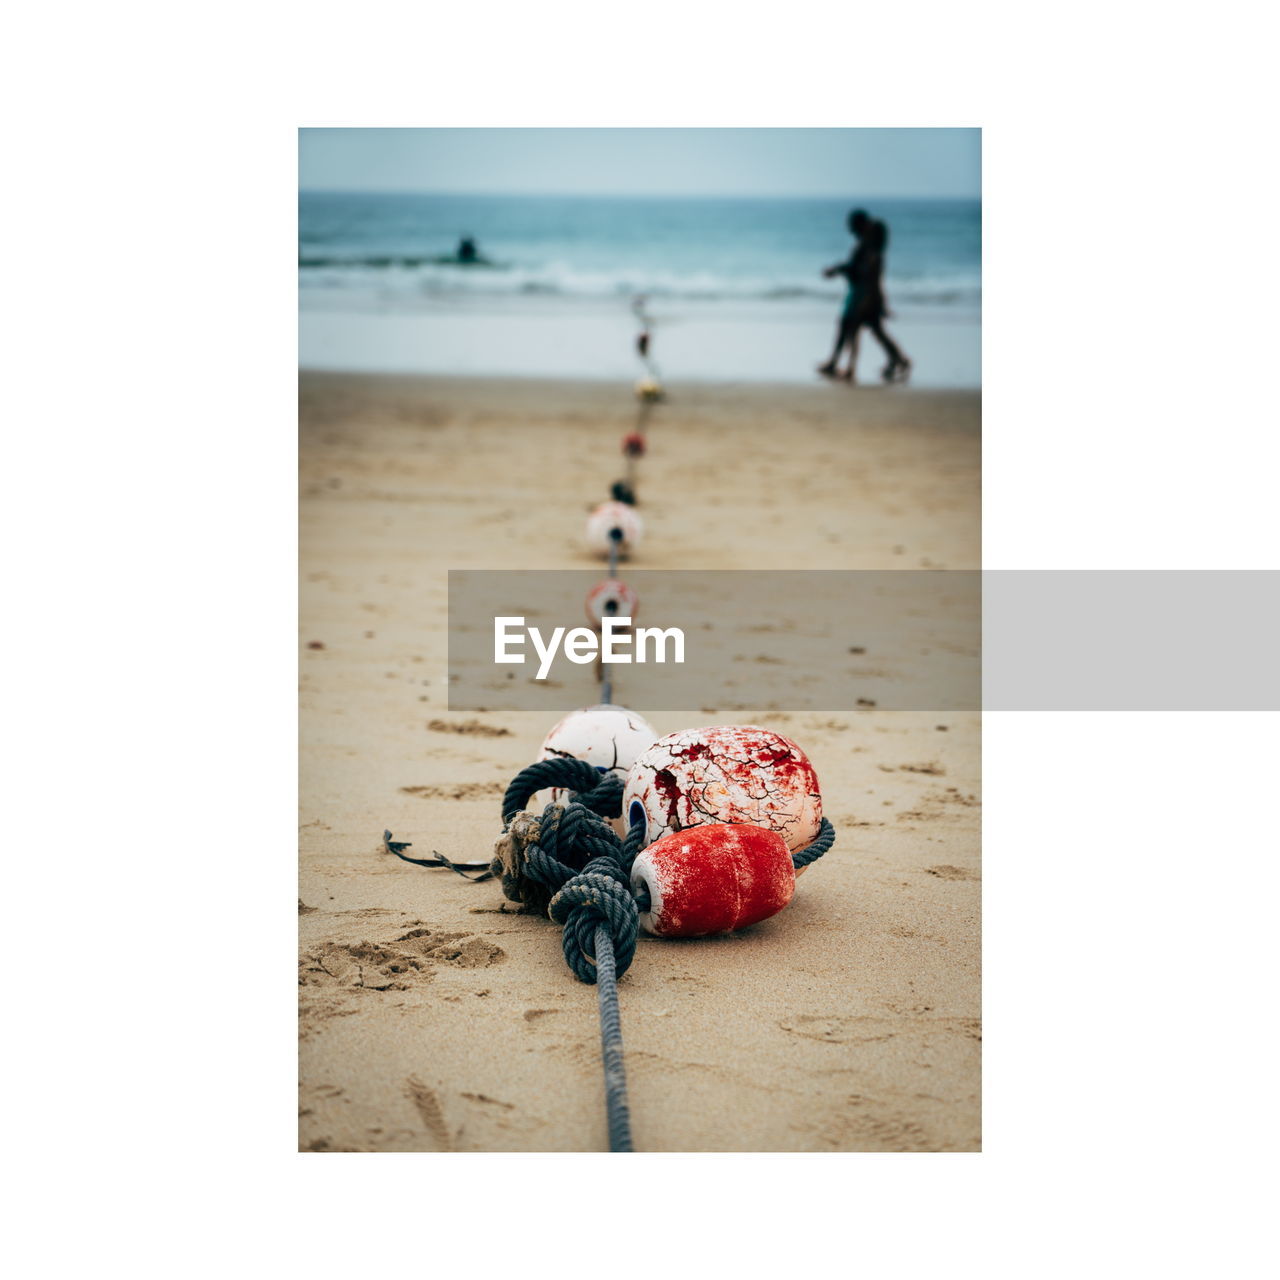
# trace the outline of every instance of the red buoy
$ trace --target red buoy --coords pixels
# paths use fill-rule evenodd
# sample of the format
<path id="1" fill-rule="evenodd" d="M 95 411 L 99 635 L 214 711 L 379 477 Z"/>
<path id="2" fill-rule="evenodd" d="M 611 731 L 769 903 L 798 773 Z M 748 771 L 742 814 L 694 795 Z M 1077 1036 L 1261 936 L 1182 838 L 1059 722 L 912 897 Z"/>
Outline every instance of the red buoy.
<path id="1" fill-rule="evenodd" d="M 638 457 L 643 455 L 645 451 L 645 436 L 638 432 L 632 432 L 625 436 L 623 442 L 623 454 L 630 457 Z"/>
<path id="2" fill-rule="evenodd" d="M 742 928 L 774 915 L 790 902 L 795 890 L 795 875 L 790 851 L 779 833 L 747 824 L 707 824 L 672 833 L 654 842 L 637 856 L 631 872 L 632 893 L 647 892 L 651 906 L 639 918 L 645 931 L 663 937 L 695 937 Z"/>

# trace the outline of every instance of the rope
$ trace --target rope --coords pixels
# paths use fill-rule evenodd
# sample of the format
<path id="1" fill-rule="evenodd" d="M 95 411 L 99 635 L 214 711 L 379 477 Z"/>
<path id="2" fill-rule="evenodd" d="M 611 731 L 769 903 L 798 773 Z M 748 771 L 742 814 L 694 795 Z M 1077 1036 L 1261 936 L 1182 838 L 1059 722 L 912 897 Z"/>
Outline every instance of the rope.
<path id="1" fill-rule="evenodd" d="M 504 829 L 493 866 L 507 896 L 515 901 L 544 903 L 548 916 L 563 926 L 562 945 L 566 961 L 580 982 L 597 984 L 610 1151 L 633 1151 L 616 981 L 631 965 L 637 944 L 639 907 L 629 888 L 629 869 L 645 832 L 641 823 L 633 827 L 624 843 L 601 815 L 616 817 L 621 812 L 622 782 L 612 772 L 602 775 L 593 767 L 570 757 L 539 762 L 521 771 L 507 789 L 502 806 Z M 546 786 L 579 788 L 570 804 L 548 803 L 539 817 L 521 810 L 532 795 Z"/>
<path id="2" fill-rule="evenodd" d="M 488 871 L 475 879 L 498 876 L 507 899 L 539 908 L 562 927 L 562 947 L 566 962 L 580 982 L 597 985 L 609 1148 L 611 1152 L 633 1152 L 617 983 L 633 962 L 638 939 L 640 914 L 651 909 L 650 893 L 642 886 L 633 894 L 630 885 L 630 870 L 645 841 L 647 823 L 642 819 L 632 824 L 624 840 L 620 839 L 607 820 L 621 815 L 624 784 L 616 774 L 566 756 L 527 765 L 510 781 L 502 801 L 503 830 Z M 831 821 L 824 818 L 814 842 L 792 856 L 797 870 L 824 856 L 836 836 Z M 389 831 L 383 833 L 386 851 L 417 865 L 443 866 L 465 875 L 459 866 L 434 850 L 432 859 L 412 859 L 404 853 L 410 844 L 394 841 Z M 569 803 L 548 803 L 538 815 L 524 808 L 535 793 L 548 788 L 568 790 Z"/>
<path id="3" fill-rule="evenodd" d="M 638 939 L 639 914 L 651 909 L 650 895 L 644 886 L 632 893 L 629 870 L 643 845 L 648 826 L 642 818 L 631 826 L 624 841 L 604 819 L 621 813 L 622 783 L 612 772 L 602 775 L 593 767 L 576 759 L 559 757 L 527 766 L 510 783 L 502 804 L 504 830 L 491 871 L 500 876 L 504 893 L 513 901 L 536 904 L 563 928 L 562 946 L 566 962 L 580 981 L 597 986 L 610 1151 L 633 1151 L 616 981 L 632 964 Z M 791 857 L 797 870 L 821 858 L 834 844 L 834 826 L 824 817 L 815 840 Z M 578 788 L 569 804 L 550 803 L 538 816 L 522 809 L 534 793 L 546 787 Z"/>
<path id="4" fill-rule="evenodd" d="M 639 915 L 651 909 L 650 893 L 642 884 L 633 894 L 630 882 L 631 867 L 645 842 L 648 822 L 641 816 L 621 840 L 607 820 L 621 816 L 624 785 L 615 773 L 563 755 L 522 768 L 507 787 L 502 803 L 503 831 L 488 869 L 473 878 L 464 869 L 478 864 L 457 864 L 435 851 L 429 860 L 406 856 L 410 843 L 393 841 L 391 831 L 383 831 L 386 851 L 415 865 L 445 867 L 468 879 L 499 877 L 506 898 L 541 910 L 562 927 L 562 947 L 567 964 L 580 981 L 597 986 L 609 1146 L 611 1152 L 633 1152 L 617 983 L 633 962 L 639 933 Z M 652 322 L 640 296 L 632 304 L 642 327 L 636 351 L 656 386 L 640 398 L 635 429 L 639 442 L 626 442 L 627 476 L 612 486 L 613 499 L 635 505 L 636 456 L 643 451 L 645 426 L 662 389 L 651 351 Z M 797 872 L 823 856 L 833 845 L 836 834 L 830 821 L 823 818 L 816 839 L 791 857 Z M 549 803 L 538 815 L 525 809 L 534 794 L 548 788 L 568 791 L 569 803 Z M 616 579 L 623 531 L 614 528 L 609 538 L 609 576 Z M 599 667 L 601 703 L 612 704 L 612 682 L 603 663 Z"/>
<path id="5" fill-rule="evenodd" d="M 416 858 L 406 855 L 403 851 L 412 846 L 412 842 L 398 842 L 393 839 L 393 832 L 384 829 L 383 840 L 386 851 L 411 864 L 427 867 L 444 867 L 450 869 L 463 878 L 476 883 L 491 879 L 493 871 L 484 863 L 456 863 L 434 849 L 432 858 Z M 468 871 L 478 871 L 480 874 L 470 875 Z"/>
<path id="6" fill-rule="evenodd" d="M 550 787 L 564 788 L 577 793 L 576 801 L 604 817 L 620 817 L 623 786 L 622 781 L 611 773 L 602 773 L 586 762 L 566 757 L 558 757 L 537 762 L 521 770 L 507 787 L 502 804 L 502 821 L 506 826 L 537 791 Z"/>
<path id="7" fill-rule="evenodd" d="M 792 856 L 793 867 L 798 871 L 816 861 L 829 851 L 835 840 L 835 829 L 827 818 L 821 820 L 819 831 L 813 842 Z"/>
<path id="8" fill-rule="evenodd" d="M 597 985 L 610 1152 L 633 1151 L 626 1087 L 617 978 L 629 968 L 637 946 L 639 906 L 629 891 L 629 875 L 623 864 L 624 846 L 610 826 L 586 805 L 575 801 L 567 805 L 547 804 L 539 818 L 525 811 L 514 815 L 499 842 L 493 870 L 501 876 L 504 893 L 515 901 L 543 903 L 550 918 L 563 926 L 562 945 L 566 961 L 580 982 Z M 549 765 L 574 765 L 582 762 L 560 759 L 539 763 Z M 521 774 L 528 776 L 536 765 Z"/>
<path id="9" fill-rule="evenodd" d="M 597 927 L 594 948 L 597 959 L 597 986 L 606 1099 L 607 1127 L 611 1152 L 633 1152 L 629 1107 L 627 1099 L 620 1016 L 612 941 L 605 927 Z"/>

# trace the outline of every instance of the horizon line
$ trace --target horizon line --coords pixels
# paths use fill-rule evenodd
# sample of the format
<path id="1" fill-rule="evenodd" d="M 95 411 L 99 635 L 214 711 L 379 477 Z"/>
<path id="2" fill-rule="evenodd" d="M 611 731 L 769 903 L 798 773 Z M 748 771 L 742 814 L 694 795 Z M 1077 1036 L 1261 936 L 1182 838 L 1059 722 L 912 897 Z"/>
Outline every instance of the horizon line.
<path id="1" fill-rule="evenodd" d="M 318 186 L 304 186 L 300 184 L 297 191 L 301 195 L 369 195 L 486 197 L 621 199 L 724 199 L 803 200 L 871 199 L 888 200 L 965 200 L 981 202 L 981 194 L 914 194 L 894 193 L 853 195 L 827 192 L 787 193 L 735 192 L 645 192 L 489 190 L 435 189 L 418 188 Z"/>

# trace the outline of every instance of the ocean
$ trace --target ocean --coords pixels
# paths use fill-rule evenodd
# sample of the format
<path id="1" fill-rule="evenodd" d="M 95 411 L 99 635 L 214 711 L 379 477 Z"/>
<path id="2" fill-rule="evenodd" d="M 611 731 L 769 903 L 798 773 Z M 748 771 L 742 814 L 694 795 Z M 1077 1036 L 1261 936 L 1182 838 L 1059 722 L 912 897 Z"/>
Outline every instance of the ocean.
<path id="1" fill-rule="evenodd" d="M 655 320 L 653 354 L 666 379 L 811 380 L 815 364 L 828 354 L 844 290 L 841 282 L 822 279 L 822 267 L 846 258 L 852 242 L 843 224 L 853 200 L 481 196 L 302 192 L 299 211 L 300 347 L 302 366 L 379 371 L 634 378 L 632 299 L 642 293 Z M 913 382 L 928 386 L 978 386 L 981 298 L 981 205 L 977 200 L 887 200 L 864 202 L 890 229 L 885 285 L 892 314 L 887 327 L 915 362 Z M 873 382 L 883 360 L 870 335 L 864 335 L 858 376 Z M 463 266 L 450 260 L 464 235 L 473 238 L 484 263 Z"/>

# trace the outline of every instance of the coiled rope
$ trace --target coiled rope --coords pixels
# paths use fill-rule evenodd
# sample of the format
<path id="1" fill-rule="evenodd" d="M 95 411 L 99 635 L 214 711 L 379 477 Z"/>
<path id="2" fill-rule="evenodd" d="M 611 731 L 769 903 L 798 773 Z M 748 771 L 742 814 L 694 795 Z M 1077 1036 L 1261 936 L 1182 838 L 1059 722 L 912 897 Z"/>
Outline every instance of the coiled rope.
<path id="1" fill-rule="evenodd" d="M 616 981 L 631 965 L 637 943 L 639 907 L 629 888 L 629 871 L 643 837 L 643 827 L 635 825 L 624 844 L 604 819 L 621 813 L 622 782 L 612 773 L 602 775 L 592 766 L 576 759 L 558 758 L 536 763 L 521 771 L 508 788 L 501 806 L 504 828 L 492 867 L 509 899 L 540 906 L 563 928 L 562 943 L 566 961 L 580 981 L 597 984 L 610 1151 L 633 1152 Z M 564 787 L 576 793 L 570 804 L 548 804 L 539 817 L 522 810 L 534 793 L 546 787 Z"/>
<path id="2" fill-rule="evenodd" d="M 629 969 L 635 954 L 640 913 L 649 909 L 648 891 L 631 892 L 630 869 L 644 845 L 645 821 L 634 822 L 623 840 L 604 819 L 621 816 L 623 780 L 582 761 L 560 757 L 526 766 L 509 784 L 502 802 L 503 835 L 498 840 L 491 869 L 508 899 L 538 908 L 563 927 L 562 945 L 566 961 L 580 982 L 597 985 L 610 1151 L 632 1151 L 616 979 Z M 835 828 L 824 818 L 814 842 L 791 857 L 797 871 L 822 857 L 834 844 Z M 572 793 L 568 803 L 549 803 L 538 815 L 524 809 L 534 794 L 546 788 L 562 788 Z"/>

